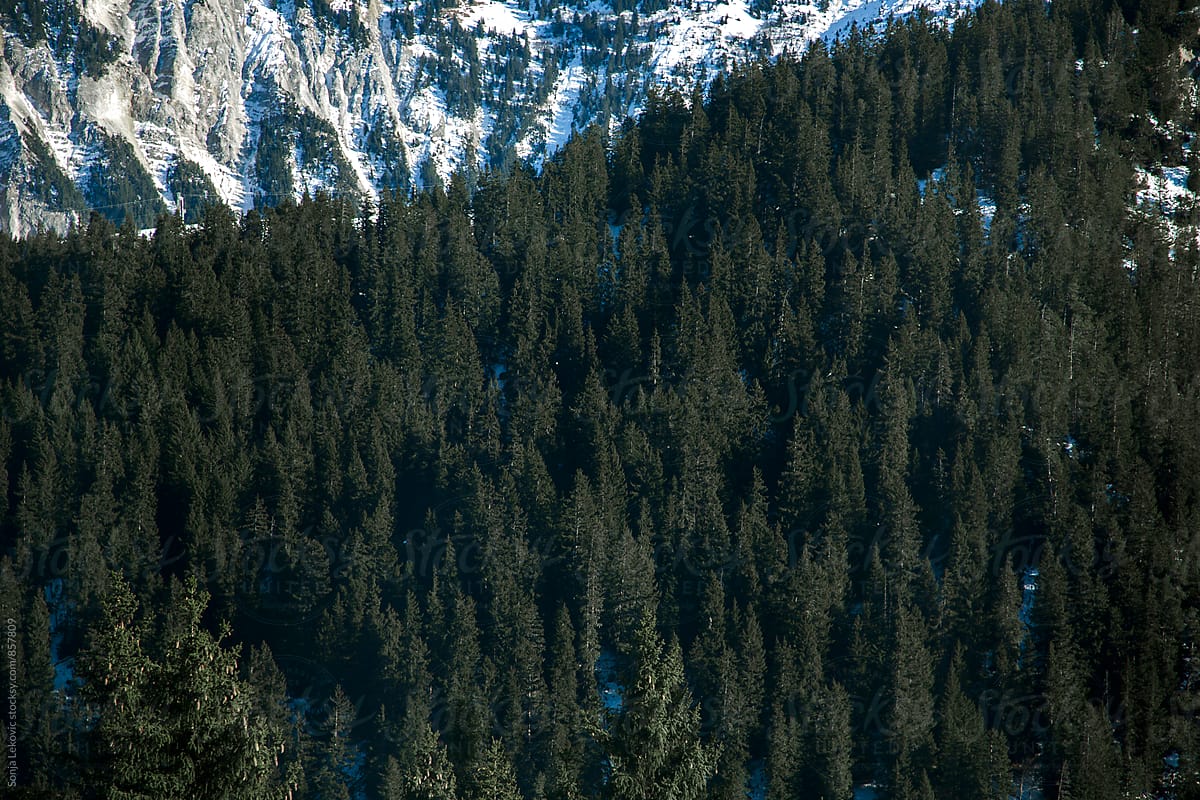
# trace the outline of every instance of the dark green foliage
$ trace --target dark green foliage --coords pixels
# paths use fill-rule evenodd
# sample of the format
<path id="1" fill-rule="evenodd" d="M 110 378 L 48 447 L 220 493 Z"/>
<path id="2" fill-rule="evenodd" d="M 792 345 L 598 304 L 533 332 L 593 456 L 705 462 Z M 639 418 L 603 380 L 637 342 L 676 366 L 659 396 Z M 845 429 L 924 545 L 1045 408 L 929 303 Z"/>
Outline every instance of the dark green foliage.
<path id="1" fill-rule="evenodd" d="M 149 620 L 138 614 L 137 603 L 122 579 L 113 574 L 102 617 L 80 661 L 83 695 L 98 720 L 89 732 L 89 768 L 84 786 L 106 798 L 150 798 L 194 795 L 217 798 L 268 798 L 281 796 L 288 790 L 278 771 L 278 754 L 284 749 L 283 732 L 256 713 L 254 691 L 236 678 L 237 653 L 224 648 L 200 623 L 208 599 L 192 580 L 183 588 L 174 586 L 171 608 L 158 635 L 153 634 Z"/>
<path id="2" fill-rule="evenodd" d="M 262 120 L 255 158 L 255 172 L 262 177 L 257 202 L 271 207 L 290 201 L 297 195 L 308 193 L 308 186 L 315 184 L 323 190 L 351 200 L 357 198 L 359 191 L 356 174 L 337 144 L 337 134 L 330 124 L 306 109 L 276 108 Z"/>
<path id="3" fill-rule="evenodd" d="M 84 183 L 86 200 L 89 207 L 119 224 L 129 221 L 135 228 L 145 228 L 153 226 L 157 216 L 165 210 L 153 180 L 141 165 L 132 149 L 132 145 L 123 138 L 96 132 L 94 145 L 101 156 L 94 162 Z"/>
<path id="4" fill-rule="evenodd" d="M 340 10 L 335 10 L 329 0 L 310 0 L 311 8 L 314 16 L 320 24 L 342 32 L 352 41 L 361 44 L 367 43 L 368 35 L 368 29 L 360 17 L 354 4 L 341 6 Z"/>
<path id="5" fill-rule="evenodd" d="M 291 137 L 280 133 L 287 130 L 286 126 L 276 119 L 269 117 L 264 119 L 256 153 L 255 172 L 260 176 L 261 202 L 271 205 L 277 205 L 285 202 L 292 197 L 294 180 L 290 167 L 290 156 L 294 149 Z"/>
<path id="6" fill-rule="evenodd" d="M 1194 218 L 1176 214 L 1177 242 L 1153 214 L 1131 208 L 1134 166 L 1180 165 L 1184 153 L 1129 116 L 1153 108 L 1185 126 L 1183 99 L 1164 90 L 1163 59 L 1196 42 L 1164 9 L 1021 1 L 986 5 L 949 30 L 921 16 L 775 65 L 748 65 L 714 83 L 707 101 L 663 92 L 612 140 L 592 131 L 571 141 L 538 175 L 526 168 L 441 180 L 427 169 L 425 191 L 360 208 L 342 164 L 319 171 L 332 133 L 314 122 L 290 139 L 267 119 L 257 153 L 268 180 L 262 208 L 237 219 L 184 161 L 168 179 L 196 226 L 162 215 L 151 239 L 97 216 L 72 235 L 0 242 L 0 602 L 18 623 L 20 789 L 37 796 L 385 798 L 737 798 L 762 785 L 770 798 L 846 798 L 868 782 L 890 797 L 1000 798 L 1037 783 L 1049 797 L 1195 796 L 1197 759 L 1195 638 L 1200 628 L 1200 417 L 1195 403 L 1200 342 Z M 112 219 L 148 225 L 161 210 L 135 168 L 89 182 Z M 292 203 L 297 180 L 339 192 Z M 580 18 L 597 51 L 617 32 Z M 523 81 L 524 43 L 510 42 L 512 82 Z M 102 140 L 111 162 L 128 165 L 127 144 Z M 79 201 L 57 179 L 46 189 L 68 209 Z M 975 193 L 997 200 L 986 227 Z M 469 61 L 468 31 L 448 51 Z M 293 177 L 288 154 L 308 153 Z"/>
<path id="7" fill-rule="evenodd" d="M 202 220 L 207 209 L 222 204 L 219 194 L 206 174 L 196 164 L 181 158 L 176 161 L 167 176 L 166 185 L 171 194 L 182 200 L 185 213 L 183 221 L 187 223 L 195 223 Z"/>
<path id="8" fill-rule="evenodd" d="M 625 699 L 620 713 L 602 738 L 610 771 L 603 796 L 612 800 L 694 800 L 706 796 L 706 784 L 713 774 L 718 752 L 700 741 L 700 715 L 684 682 L 682 654 L 676 641 L 664 646 L 653 629 L 651 620 L 645 618 L 639 631 Z"/>
<path id="9" fill-rule="evenodd" d="M 80 4 L 55 2 L 44 0 L 1 0 L 0 5 L 0 19 L 6 32 L 15 33 L 29 46 L 46 40 L 57 30 L 58 40 L 49 42 L 57 55 L 91 77 L 99 77 L 107 66 L 115 62 L 120 55 L 121 40 L 102 28 L 93 25 L 85 15 Z"/>
<path id="10" fill-rule="evenodd" d="M 72 210 L 82 212 L 87 208 L 85 199 L 73 182 L 64 174 L 51 153 L 37 136 L 30 136 L 22 141 L 30 148 L 38 165 L 34 173 L 36 177 L 31 187 L 36 198 L 52 210 Z"/>

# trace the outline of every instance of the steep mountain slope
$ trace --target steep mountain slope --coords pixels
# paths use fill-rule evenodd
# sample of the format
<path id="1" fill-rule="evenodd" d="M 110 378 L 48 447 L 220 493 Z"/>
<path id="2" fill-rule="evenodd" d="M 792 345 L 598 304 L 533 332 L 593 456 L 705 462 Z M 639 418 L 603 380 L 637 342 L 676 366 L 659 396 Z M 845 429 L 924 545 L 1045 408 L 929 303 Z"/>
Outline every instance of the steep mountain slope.
<path id="1" fill-rule="evenodd" d="M 243 209 L 323 189 L 366 197 L 444 178 L 460 166 L 503 167 L 521 158 L 539 163 L 577 129 L 597 121 L 613 124 L 640 107 L 652 86 L 690 86 L 747 59 L 778 54 L 918 9 L 914 0 L 692 0 L 672 5 L 660 0 L 593 0 L 589 4 L 555 5 L 549 0 L 472 2 L 337 0 L 0 0 L 5 45 L 0 66 L 0 226 L 19 235 L 39 227 L 66 228 L 89 207 L 141 225 L 180 201 L 193 212 L 216 199 Z M 936 0 L 921 4 L 935 14 L 953 15 L 963 4 Z"/>

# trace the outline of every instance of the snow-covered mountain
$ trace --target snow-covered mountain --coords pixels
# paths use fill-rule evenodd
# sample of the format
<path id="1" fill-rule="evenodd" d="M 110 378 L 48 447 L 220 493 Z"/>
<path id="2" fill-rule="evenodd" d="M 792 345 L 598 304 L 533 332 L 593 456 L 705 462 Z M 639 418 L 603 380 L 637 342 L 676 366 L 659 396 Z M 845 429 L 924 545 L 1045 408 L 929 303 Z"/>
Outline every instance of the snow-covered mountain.
<path id="1" fill-rule="evenodd" d="M 600 0 L 559 5 L 553 0 L 121 0 L 0 0 L 5 45 L 0 66 L 0 227 L 21 235 L 39 227 L 65 228 L 93 207 L 118 220 L 130 215 L 140 225 L 179 202 L 194 210 L 218 199 L 240 209 L 321 190 L 367 196 L 442 179 L 465 165 L 503 167 L 523 158 L 539 164 L 576 130 L 598 121 L 612 125 L 639 109 L 651 85 L 693 86 L 748 58 L 800 51 L 813 41 L 917 11 L 917 0 Z M 937 15 L 954 15 L 976 0 L 928 0 L 919 4 Z"/>

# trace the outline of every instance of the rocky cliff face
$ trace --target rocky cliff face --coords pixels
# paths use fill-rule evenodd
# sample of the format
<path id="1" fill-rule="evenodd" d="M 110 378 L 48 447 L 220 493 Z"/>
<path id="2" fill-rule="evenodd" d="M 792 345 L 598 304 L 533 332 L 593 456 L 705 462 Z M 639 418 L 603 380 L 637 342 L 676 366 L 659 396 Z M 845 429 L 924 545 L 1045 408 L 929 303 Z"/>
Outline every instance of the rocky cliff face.
<path id="1" fill-rule="evenodd" d="M 457 168 L 502 168 L 522 159 L 539 163 L 575 130 L 597 121 L 612 124 L 637 110 L 652 84 L 690 85 L 743 59 L 800 49 L 812 41 L 916 9 L 909 0 L 801 0 L 689 0 L 682 6 L 660 0 L 593 0 L 584 6 L 548 2 L 357 0 L 0 0 L 4 42 L 0 71 L 0 226 L 20 236 L 38 228 L 63 229 L 95 209 L 116 220 L 150 225 L 156 214 L 181 202 L 193 214 L 215 201 L 242 209 L 322 190 L 364 197 L 443 180 Z"/>

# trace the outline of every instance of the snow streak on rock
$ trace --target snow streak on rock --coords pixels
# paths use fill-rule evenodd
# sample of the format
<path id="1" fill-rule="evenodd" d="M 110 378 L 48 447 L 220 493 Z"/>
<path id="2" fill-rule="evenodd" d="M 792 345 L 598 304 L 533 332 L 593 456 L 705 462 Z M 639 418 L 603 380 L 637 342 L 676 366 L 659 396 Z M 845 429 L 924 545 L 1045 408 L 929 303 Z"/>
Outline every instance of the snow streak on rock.
<path id="1" fill-rule="evenodd" d="M 5 48 L 0 64 L 0 225 L 20 235 L 39 227 L 64 228 L 86 217 L 88 206 L 146 225 L 180 199 L 192 210 L 217 200 L 242 209 L 322 190 L 366 198 L 446 179 L 459 168 L 501 167 L 523 159 L 539 165 L 579 129 L 597 121 L 613 125 L 640 108 L 651 85 L 689 88 L 751 58 L 800 52 L 819 36 L 828 39 L 917 10 L 914 0 L 793 0 L 768 5 L 750 0 L 702 0 L 616 12 L 603 0 L 557 6 L 521 0 L 418 4 L 378 0 L 64 0 L 44 5 L 45 29 L 24 30 L 19 20 L 5 20 Z M 922 4 L 934 14 L 955 14 L 967 7 L 958 0 L 930 0 Z"/>

